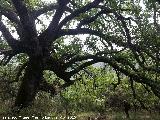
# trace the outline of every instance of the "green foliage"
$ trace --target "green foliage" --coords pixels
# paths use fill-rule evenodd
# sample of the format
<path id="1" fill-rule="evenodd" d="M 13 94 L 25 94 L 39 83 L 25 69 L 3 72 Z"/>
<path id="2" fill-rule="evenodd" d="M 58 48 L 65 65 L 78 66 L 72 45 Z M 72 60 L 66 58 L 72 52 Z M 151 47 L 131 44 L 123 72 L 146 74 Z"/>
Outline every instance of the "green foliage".
<path id="1" fill-rule="evenodd" d="M 51 116 L 66 115 L 77 115 L 81 113 L 87 112 L 91 112 L 105 114 L 107 111 L 108 115 L 112 110 L 117 111 L 116 115 L 115 117 L 119 118 L 124 117 L 124 114 L 122 113 L 119 114 L 118 112 L 123 111 L 123 103 L 122 105 L 123 100 L 127 100 L 131 105 L 136 104 L 137 106 L 141 106 L 138 100 L 133 98 L 132 89 L 131 91 L 130 83 L 127 78 L 123 78 L 120 85 L 118 85 L 114 90 L 113 83 L 115 83 L 116 84 L 118 79 L 116 74 L 112 69 L 110 73 L 108 68 L 107 72 L 104 68 L 99 68 L 91 67 L 89 69 L 94 77 L 94 75 L 97 75 L 93 78 L 88 76 L 88 74 L 82 72 L 81 74 L 82 80 L 78 81 L 73 85 L 68 88 L 61 93 L 54 97 L 47 93 L 41 92 L 40 91 L 37 95 L 33 105 L 30 107 L 26 108 L 21 111 L 21 115 L 29 115 L 29 116 L 33 115 L 37 116 L 42 117 L 46 115 Z M 138 97 L 145 105 L 147 107 L 154 110 L 156 105 L 159 100 L 156 96 L 152 93 L 147 92 L 143 85 L 136 83 L 134 86 L 136 91 L 136 95 L 138 95 Z M 1 104 L 1 113 L 5 114 L 9 114 L 10 112 L 10 108 L 8 107 L 11 107 L 13 103 L 11 98 L 9 94 L 9 97 L 4 101 L 0 100 L 3 104 Z M 45 71 L 45 78 L 47 78 L 49 83 L 50 83 L 54 82 L 57 77 L 52 74 L 51 72 L 47 71 Z M 7 97 L 8 91 L 5 91 L 5 97 Z M 17 86 L 13 86 L 12 90 L 16 88 L 17 88 Z M 12 74 L 10 73 L 3 73 L 6 74 Z M 134 110 L 133 106 L 131 110 Z M 131 113 L 131 117 L 132 115 L 134 113 Z M 135 117 L 134 114 L 133 117 Z M 8 77 L 10 76 L 5 76 Z"/>
<path id="2" fill-rule="evenodd" d="M 159 10 L 159 4 L 152 0 L 144 0 L 142 5 L 140 0 L 126 0 L 122 1 L 114 0 L 106 0 L 104 4 L 100 5 L 109 7 L 113 13 L 109 13 L 106 15 L 102 15 L 90 23 L 81 27 L 84 28 L 89 28 L 98 31 L 107 37 L 103 40 L 99 37 L 92 35 L 82 36 L 78 35 L 74 36 L 63 36 L 52 43 L 52 49 L 51 54 L 54 59 L 63 63 L 67 62 L 76 56 L 81 55 L 96 54 L 101 52 L 105 52 L 110 54 L 103 54 L 103 57 L 115 60 L 120 68 L 127 70 L 130 74 L 140 75 L 153 80 L 151 85 L 160 87 L 155 83 L 159 83 L 160 74 L 150 70 L 146 70 L 151 68 L 156 69 L 159 67 L 159 61 L 152 58 L 159 55 L 160 36 L 154 22 L 154 9 Z M 83 112 L 92 112 L 101 113 L 110 112 L 110 110 L 123 111 L 122 101 L 126 100 L 133 106 L 135 104 L 141 108 L 142 104 L 149 109 L 158 111 L 154 106 L 160 106 L 159 99 L 153 94 L 151 86 L 144 85 L 141 80 L 136 80 L 140 83 L 131 81 L 133 80 L 123 74 L 117 75 L 117 70 L 113 69 L 106 63 L 107 67 L 101 68 L 91 66 L 83 69 L 72 77 L 76 79 L 79 78 L 74 84 L 63 91 L 54 98 L 49 94 L 41 92 L 37 95 L 33 106 L 29 108 L 24 109 L 21 114 L 37 114 L 38 116 L 64 114 L 71 114 Z M 19 54 L 13 58 L 7 66 L 0 66 L 0 93 L 1 97 L 0 102 L 1 107 L 0 112 L 8 112 L 12 105 L 19 86 L 20 81 L 12 82 L 16 77 L 16 75 L 22 64 L 28 62 L 28 56 L 25 54 Z M 71 27 L 75 28 L 82 19 L 87 19 L 96 15 L 100 11 L 94 8 L 77 16 L 73 21 L 69 21 L 63 28 L 67 33 Z M 140 50 L 135 52 L 134 49 L 127 48 L 127 36 L 125 32 L 124 25 L 115 15 L 120 14 L 124 15 L 126 26 L 129 28 L 131 37 L 131 43 L 140 47 Z M 66 83 L 56 76 L 54 72 L 46 70 L 43 76 L 47 82 L 54 85 Z M 48 4 L 39 0 L 25 0 L 25 3 L 30 11 L 33 11 L 39 9 Z M 72 11 L 82 7 L 91 1 L 89 0 L 75 0 L 76 6 L 72 7 Z M 5 5 L 5 8 L 14 10 L 10 0 L 0 0 L 0 7 Z M 0 37 L 0 49 L 5 50 L 10 48 L 3 37 Z M 4 19 L 12 34 L 16 34 L 15 29 L 11 29 L 15 26 L 11 21 Z M 47 25 L 39 19 L 38 24 L 42 26 L 38 32 L 39 33 L 43 32 Z M 46 17 L 47 19 L 51 19 L 51 17 L 54 11 L 45 13 L 42 17 Z M 72 65 L 73 68 L 78 65 L 80 65 L 85 61 L 79 62 L 79 61 Z M 71 13 L 66 12 L 63 17 Z M 116 119 L 121 118 L 119 114 L 118 114 Z M 134 57 L 137 53 L 138 58 Z M 118 86 L 119 78 L 120 77 L 120 83 Z M 23 76 L 23 70 L 20 76 Z M 115 87 L 116 83 L 118 87 Z M 85 71 L 86 69 L 89 73 Z"/>

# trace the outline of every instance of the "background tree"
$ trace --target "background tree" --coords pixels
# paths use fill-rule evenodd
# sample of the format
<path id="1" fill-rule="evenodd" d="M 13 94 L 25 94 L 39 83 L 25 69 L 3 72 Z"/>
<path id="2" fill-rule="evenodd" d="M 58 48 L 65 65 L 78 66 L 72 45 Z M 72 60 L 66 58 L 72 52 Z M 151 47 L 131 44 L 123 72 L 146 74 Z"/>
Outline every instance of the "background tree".
<path id="1" fill-rule="evenodd" d="M 20 56 L 23 52 L 25 59 L 17 74 L 15 81 L 22 80 L 15 102 L 15 106 L 19 108 L 26 107 L 31 104 L 39 90 L 49 92 L 53 95 L 77 81 L 81 79 L 80 72 L 86 70 L 84 69 L 91 65 L 100 62 L 106 63 L 106 65 L 111 67 L 118 75 L 118 82 L 115 86 L 119 84 L 121 80 L 120 78 L 121 74 L 128 77 L 131 83 L 138 82 L 152 90 L 156 96 L 160 97 L 160 84 L 159 82 L 160 68 L 159 29 L 158 12 L 159 14 L 159 5 L 156 1 L 144 0 L 142 5 L 139 1 L 132 1 L 128 0 L 122 1 L 114 0 L 95 0 L 91 1 L 83 0 L 79 1 L 73 0 L 58 0 L 51 3 L 46 3 L 39 0 L 34 1 L 30 0 L 1 0 L 0 11 L 1 18 L 0 25 L 0 30 L 2 34 L 1 41 L 2 46 L 1 49 L 2 60 L 1 65 L 6 65 L 15 56 Z M 44 79 L 44 70 L 52 71 L 58 77 L 64 81 L 57 84 L 51 84 Z M 49 24 L 45 25 L 43 20 L 45 17 L 49 19 L 52 17 Z M 132 89 L 134 92 L 134 87 L 132 83 Z M 81 36 L 87 34 L 85 37 Z"/>

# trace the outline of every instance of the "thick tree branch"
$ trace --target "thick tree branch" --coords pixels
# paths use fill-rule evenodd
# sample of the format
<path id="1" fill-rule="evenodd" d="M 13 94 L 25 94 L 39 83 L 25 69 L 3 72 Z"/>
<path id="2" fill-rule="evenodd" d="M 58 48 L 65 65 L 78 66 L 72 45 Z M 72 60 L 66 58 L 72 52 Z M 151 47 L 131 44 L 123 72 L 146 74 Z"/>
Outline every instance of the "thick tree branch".
<path id="1" fill-rule="evenodd" d="M 95 55 L 86 55 L 80 56 L 78 55 L 74 57 L 70 60 L 64 64 L 64 68 L 66 69 L 72 65 L 72 64 L 76 64 L 76 62 L 81 62 L 85 60 L 92 59 L 97 56 Z"/>
<path id="2" fill-rule="evenodd" d="M 1 5 L 0 8 L 0 13 L 6 17 L 12 22 L 17 23 L 15 24 L 20 24 L 20 21 L 16 13 L 14 12 L 12 12 L 14 11 L 9 9 L 3 8 Z"/>
<path id="3" fill-rule="evenodd" d="M 37 10 L 32 11 L 32 15 L 35 20 L 38 16 L 39 16 L 50 11 L 58 9 L 58 5 L 52 4 L 48 5 L 45 5 L 44 7 Z M 66 11 L 71 13 L 73 11 L 68 7 L 66 5 L 65 10 Z"/>
<path id="4" fill-rule="evenodd" d="M 46 60 L 44 69 L 46 70 L 50 70 L 54 72 L 58 77 L 62 79 L 66 82 L 70 82 L 71 74 L 68 72 L 66 70 L 64 66 L 64 61 L 59 60 L 61 59 L 57 59 L 50 57 Z"/>
<path id="5" fill-rule="evenodd" d="M 57 29 L 60 20 L 63 14 L 64 13 L 68 3 L 69 3 L 70 0 L 58 0 L 57 10 L 56 11 L 52 19 L 52 20 L 49 25 L 47 29 L 42 33 L 41 34 L 38 38 L 40 41 L 41 46 L 45 46 L 44 43 L 48 45 L 49 46 L 50 46 L 52 41 L 56 39 L 55 38 L 57 35 L 57 31 L 58 27 Z M 45 43 L 44 41 L 45 39 Z"/>
<path id="6" fill-rule="evenodd" d="M 16 25 L 14 25 L 15 27 L 17 32 L 21 39 L 23 39 L 22 32 L 22 28 L 21 23 L 16 13 L 9 9 L 4 8 L 0 6 L 0 13 L 6 17 L 13 23 Z"/>
<path id="7" fill-rule="evenodd" d="M 154 93 L 156 93 L 156 95 L 160 97 L 160 94 L 159 83 L 155 82 L 157 81 L 152 80 L 152 78 L 148 78 L 145 74 L 140 71 L 134 71 L 129 69 L 125 67 L 123 67 L 127 65 L 123 63 L 121 66 L 118 61 L 115 59 L 111 57 L 112 58 L 103 57 L 93 56 L 95 55 L 91 56 L 93 55 L 89 56 L 88 55 L 88 59 L 91 59 L 91 61 L 86 62 L 81 64 L 81 65 L 70 72 L 71 75 L 76 74 L 81 70 L 86 67 L 98 62 L 102 62 L 107 63 L 111 66 L 116 70 L 119 71 L 129 77 L 134 79 L 135 82 L 136 80 L 136 82 L 145 84 L 151 87 Z M 87 56 L 86 57 L 87 59 Z M 84 58 L 85 60 L 85 57 Z"/>
<path id="8" fill-rule="evenodd" d="M 111 58 L 111 55 L 113 59 L 117 61 L 115 62 L 121 63 L 123 65 L 127 66 L 136 72 L 138 72 L 138 69 L 136 69 L 135 65 L 132 63 L 127 59 L 123 57 L 119 56 L 117 56 L 119 55 L 114 53 L 114 52 L 107 52 L 104 51 L 100 52 L 95 55 L 90 55 L 78 56 L 78 55 L 74 57 L 64 64 L 64 68 L 66 69 L 74 64 L 76 64 L 76 62 L 81 62 L 86 60 L 87 61 L 90 59 L 94 60 L 91 62 L 89 60 L 89 64 L 88 62 L 84 63 L 86 64 L 85 66 L 83 65 L 78 69 L 81 69 L 81 67 L 86 67 L 86 65 L 89 65 L 93 63 L 100 62 L 100 61 L 94 59 L 99 59 L 99 57 L 103 56 L 101 55 L 106 56 L 110 56 Z M 116 55 L 112 55 L 112 53 L 113 53 Z"/>
<path id="9" fill-rule="evenodd" d="M 160 69 L 159 68 L 155 68 L 155 66 L 148 66 L 144 65 L 145 59 L 142 61 L 144 61 L 143 63 L 140 59 L 141 56 L 143 59 L 143 56 L 140 51 L 140 50 L 146 53 L 147 52 L 145 48 L 139 48 L 141 47 L 133 44 L 132 44 L 128 46 L 128 42 L 122 42 L 120 43 L 121 40 L 118 40 L 118 38 L 116 38 L 113 36 L 104 35 L 102 32 L 86 28 L 81 28 L 77 29 L 62 29 L 59 33 L 60 36 L 71 35 L 87 34 L 94 35 L 99 37 L 105 40 L 105 41 L 115 43 L 117 45 L 122 47 L 131 49 L 137 61 L 142 68 L 144 68 L 144 70 L 153 71 L 159 73 L 160 71 Z M 121 58 L 117 58 L 120 60 L 126 62 L 124 63 L 129 63 L 131 68 L 134 68 L 132 64 L 131 66 L 131 63 L 130 63 L 122 58 L 120 59 Z M 130 40 L 130 36 L 129 33 L 127 33 L 129 36 L 128 40 L 129 38 Z M 154 59 L 153 57 L 155 56 L 150 56 Z"/>
<path id="10" fill-rule="evenodd" d="M 52 32 L 56 30 L 60 20 L 65 10 L 66 6 L 69 2 L 71 0 L 58 0 L 58 6 L 54 16 L 53 17 L 53 18 L 48 28 L 49 32 L 51 32 L 52 30 Z"/>
<path id="11" fill-rule="evenodd" d="M 122 24 L 122 26 L 124 30 L 124 36 L 126 36 L 127 40 L 127 45 L 130 49 L 135 57 L 140 66 L 143 66 L 145 61 L 145 59 L 143 55 L 144 54 L 142 54 L 140 49 L 135 49 L 134 45 L 132 43 L 132 39 L 129 28 L 128 29 L 127 24 L 125 20 L 127 20 L 129 19 L 122 16 L 122 15 L 115 12 L 114 13 L 114 14 L 118 21 L 119 20 L 120 20 Z M 141 62 L 140 58 L 141 56 L 142 60 Z"/>
<path id="12" fill-rule="evenodd" d="M 85 18 L 86 19 L 81 20 L 77 27 L 78 28 L 82 28 L 80 27 L 84 25 L 88 25 L 88 24 L 93 22 L 101 15 L 106 11 L 103 10 L 99 12 L 94 16 Z"/>
<path id="13" fill-rule="evenodd" d="M 109 42 L 114 43 L 120 47 L 124 47 L 125 48 L 129 47 L 126 43 L 122 41 L 122 38 L 115 36 L 111 36 L 103 33 L 103 31 L 91 30 L 93 29 L 85 28 L 78 28 L 80 29 L 76 28 L 78 29 L 64 29 L 60 30 L 57 37 L 61 37 L 67 35 L 76 35 L 85 34 L 94 35 L 101 38 L 107 42 L 107 43 Z"/>
<path id="14" fill-rule="evenodd" d="M 95 35 L 103 38 L 106 38 L 106 36 L 98 31 L 86 28 L 80 28 L 78 29 L 64 29 L 60 30 L 59 35 L 58 33 L 59 36 L 58 37 L 64 36 L 67 35 L 72 35 L 85 34 Z"/>
<path id="15" fill-rule="evenodd" d="M 122 38 L 115 36 L 111 36 L 103 33 L 103 31 L 91 30 L 93 29 L 85 28 L 78 28 L 80 29 L 76 28 L 78 29 L 63 29 L 59 31 L 57 38 L 67 35 L 76 35 L 85 34 L 94 35 L 98 37 L 102 38 L 102 43 L 103 41 L 103 40 L 107 42 L 109 44 L 111 43 L 109 42 L 114 43 L 117 45 L 117 46 L 127 48 L 129 47 L 126 42 L 122 41 Z"/>
<path id="16" fill-rule="evenodd" d="M 95 7 L 102 1 L 104 0 L 94 0 L 94 1 L 88 4 L 81 8 L 74 11 L 69 15 L 67 16 L 59 23 L 59 21 L 64 11 L 64 9 L 66 5 L 64 5 L 64 3 L 68 4 L 65 2 L 62 4 L 60 4 L 64 6 L 63 7 L 59 8 L 63 10 L 58 10 L 58 8 L 53 18 L 51 23 L 48 28 L 48 29 L 45 30 L 39 37 L 39 38 L 42 42 L 45 38 L 46 39 L 51 42 L 55 40 L 55 36 L 57 38 L 58 35 L 59 37 L 59 30 L 68 22 L 78 16 L 82 13 L 83 13 L 90 10 L 91 9 Z"/>
<path id="17" fill-rule="evenodd" d="M 33 18 L 35 19 L 39 16 L 50 11 L 57 9 L 58 5 L 52 4 L 48 5 L 42 6 L 44 7 L 37 10 L 33 10 L 32 13 Z"/>
<path id="18" fill-rule="evenodd" d="M 93 2 L 89 3 L 83 7 L 79 9 L 76 10 L 69 15 L 63 19 L 59 25 L 59 28 L 62 28 L 65 24 L 73 19 L 81 14 L 86 12 L 95 7 L 101 2 L 104 0 L 94 0 Z"/>
<path id="19" fill-rule="evenodd" d="M 0 65 L 6 65 L 11 59 L 15 54 L 16 56 L 16 53 L 12 50 L 4 50 L 2 51 L 1 49 L 0 54 L 0 55 L 4 55 L 3 59 L 0 61 Z"/>
<path id="20" fill-rule="evenodd" d="M 23 32 L 25 33 L 23 33 L 25 37 L 26 40 L 30 40 L 36 37 L 37 35 L 37 34 L 34 21 L 32 17 L 29 13 L 29 11 L 28 11 L 24 1 L 20 0 L 12 0 L 13 3 L 15 7 L 20 18 L 21 23 L 23 27 Z"/>
<path id="21" fill-rule="evenodd" d="M 9 31 L 3 23 L 4 22 L 0 21 L 0 31 L 1 31 L 3 36 L 8 44 L 13 50 L 17 47 L 18 43 L 19 42 L 15 40 Z"/>
<path id="22" fill-rule="evenodd" d="M 87 62 L 86 62 L 82 64 L 70 72 L 71 75 L 77 74 L 78 72 L 84 69 L 84 68 L 89 66 L 93 64 L 98 62 L 98 60 L 92 60 Z"/>

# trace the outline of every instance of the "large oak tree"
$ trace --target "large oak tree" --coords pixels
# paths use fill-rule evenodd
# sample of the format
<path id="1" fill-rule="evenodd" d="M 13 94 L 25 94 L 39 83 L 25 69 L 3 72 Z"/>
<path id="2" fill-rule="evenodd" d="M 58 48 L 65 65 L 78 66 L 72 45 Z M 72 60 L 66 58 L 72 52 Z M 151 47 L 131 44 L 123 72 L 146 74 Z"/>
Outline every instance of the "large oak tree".
<path id="1" fill-rule="evenodd" d="M 35 97 L 37 92 L 41 90 L 44 91 L 49 92 L 53 95 L 57 93 L 56 87 L 45 80 L 43 76 L 45 69 L 54 72 L 59 78 L 64 80 L 64 84 L 60 85 L 58 89 L 63 89 L 73 84 L 77 79 L 72 80 L 71 78 L 86 68 L 86 67 L 99 62 L 104 62 L 108 66 L 112 67 L 118 74 L 120 73 L 128 77 L 131 82 L 138 82 L 150 88 L 156 96 L 160 97 L 160 80 L 159 82 L 160 74 L 160 31 L 158 18 L 159 10 L 159 4 L 155 1 L 144 0 L 142 4 L 137 0 L 134 1 L 128 0 L 121 1 L 117 0 L 59 0 L 49 3 L 45 3 L 39 0 L 0 0 L 0 30 L 2 34 L 1 41 L 7 43 L 8 47 L 4 48 L 2 46 L 0 52 L 3 57 L 1 65 L 6 65 L 12 58 L 12 57 L 23 53 L 28 56 L 28 60 L 22 66 L 17 74 L 17 80 L 21 76 L 22 81 L 14 105 L 20 108 L 26 107 L 31 104 Z M 53 19 L 46 21 L 49 22 L 48 27 L 43 24 L 43 18 L 48 17 Z M 73 41 L 66 45 L 62 41 L 66 39 L 68 41 Z M 15 31 L 11 30 L 14 26 Z M 40 31 L 39 29 L 40 25 L 42 25 Z M 16 33 L 18 37 L 15 38 Z M 85 33 L 88 36 L 84 36 Z M 67 48 L 68 45 L 70 49 Z"/>

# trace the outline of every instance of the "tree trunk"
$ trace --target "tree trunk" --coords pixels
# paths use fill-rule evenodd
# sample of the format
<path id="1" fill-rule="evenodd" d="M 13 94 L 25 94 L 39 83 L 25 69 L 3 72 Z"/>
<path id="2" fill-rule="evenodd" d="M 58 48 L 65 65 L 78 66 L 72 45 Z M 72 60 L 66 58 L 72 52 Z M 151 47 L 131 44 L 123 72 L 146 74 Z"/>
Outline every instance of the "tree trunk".
<path id="1" fill-rule="evenodd" d="M 25 70 L 24 77 L 23 77 L 21 85 L 17 95 L 15 103 L 15 107 L 18 107 L 20 109 L 26 107 L 30 105 L 34 99 L 38 90 L 40 83 L 43 77 L 42 61 L 41 60 L 39 57 L 30 57 L 29 61 L 29 65 L 27 66 Z"/>

